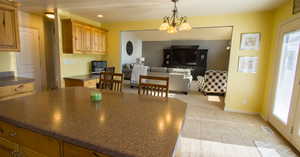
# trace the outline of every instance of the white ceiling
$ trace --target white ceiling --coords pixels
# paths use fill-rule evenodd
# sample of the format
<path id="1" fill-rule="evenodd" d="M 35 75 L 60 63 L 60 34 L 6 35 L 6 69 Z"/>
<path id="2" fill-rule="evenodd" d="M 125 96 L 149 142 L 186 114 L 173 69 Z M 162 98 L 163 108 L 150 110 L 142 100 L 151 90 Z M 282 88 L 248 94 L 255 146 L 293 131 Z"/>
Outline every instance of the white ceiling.
<path id="1" fill-rule="evenodd" d="M 190 31 L 186 32 L 179 32 L 174 34 L 170 34 L 156 30 L 142 31 L 126 31 L 125 34 L 128 33 L 135 36 L 139 39 L 143 41 L 161 41 L 180 40 L 231 40 L 232 36 L 232 27 L 217 27 L 213 28 L 195 28 Z"/>
<path id="2" fill-rule="evenodd" d="M 103 22 L 122 21 L 129 21 L 147 19 L 152 19 L 161 18 L 164 16 L 171 14 L 171 10 L 173 9 L 173 3 L 169 0 L 15 0 L 21 3 L 21 8 L 26 11 L 43 13 L 47 9 L 55 8 L 56 7 L 78 15 Z M 234 13 L 256 11 L 269 10 L 277 7 L 281 4 L 288 0 L 179 0 L 178 4 L 179 14 L 186 16 L 191 16 L 212 15 L 228 13 Z M 100 19 L 95 16 L 98 14 L 103 14 L 104 18 Z"/>

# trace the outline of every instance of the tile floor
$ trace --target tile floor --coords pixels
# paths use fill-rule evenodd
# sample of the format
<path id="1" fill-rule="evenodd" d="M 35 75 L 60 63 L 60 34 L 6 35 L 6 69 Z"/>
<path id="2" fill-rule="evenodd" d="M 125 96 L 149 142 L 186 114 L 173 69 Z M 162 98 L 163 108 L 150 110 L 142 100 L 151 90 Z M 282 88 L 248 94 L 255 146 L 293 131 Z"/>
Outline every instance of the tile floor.
<path id="1" fill-rule="evenodd" d="M 223 111 L 224 105 L 224 98 L 221 97 L 221 102 L 208 101 L 208 97 L 201 94 L 194 89 L 187 95 L 181 94 L 173 94 L 172 97 L 180 99 L 188 104 L 186 116 L 186 119 L 182 133 L 181 144 L 177 150 L 176 157 L 231 157 L 231 156 L 235 157 L 240 156 L 239 154 L 243 153 L 242 157 L 262 157 L 255 145 L 255 140 L 276 144 L 289 146 L 287 142 L 275 131 L 264 131 L 262 127 L 272 128 L 260 116 L 228 112 Z M 138 90 L 125 87 L 124 92 L 137 93 Z"/>

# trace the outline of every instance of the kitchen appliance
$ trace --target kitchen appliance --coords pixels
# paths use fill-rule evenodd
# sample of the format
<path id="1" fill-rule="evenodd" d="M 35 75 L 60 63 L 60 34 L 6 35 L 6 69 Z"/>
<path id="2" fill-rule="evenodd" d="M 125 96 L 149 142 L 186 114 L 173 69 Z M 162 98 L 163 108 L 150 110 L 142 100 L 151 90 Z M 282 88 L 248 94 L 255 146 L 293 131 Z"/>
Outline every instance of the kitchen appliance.
<path id="1" fill-rule="evenodd" d="M 105 71 L 105 69 L 107 66 L 107 61 L 91 61 L 91 72 L 94 74 L 98 74 L 104 71 Z"/>

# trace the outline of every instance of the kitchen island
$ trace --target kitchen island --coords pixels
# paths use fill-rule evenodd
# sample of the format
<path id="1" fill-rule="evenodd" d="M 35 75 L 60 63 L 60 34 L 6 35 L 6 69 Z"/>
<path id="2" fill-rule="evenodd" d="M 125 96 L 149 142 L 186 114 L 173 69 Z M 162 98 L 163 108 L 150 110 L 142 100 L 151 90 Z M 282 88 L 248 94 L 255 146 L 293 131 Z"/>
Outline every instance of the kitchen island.
<path id="1" fill-rule="evenodd" d="M 9 154 L 24 154 L 28 157 L 93 157 L 172 157 L 184 122 L 186 108 L 186 104 L 176 99 L 145 96 L 141 96 L 134 94 L 118 93 L 114 93 L 110 91 L 101 91 L 103 98 L 101 102 L 92 102 L 90 99 L 90 93 L 97 90 L 80 87 L 74 87 L 39 93 L 34 95 L 2 102 L 0 102 L 0 156 L 5 157 L 5 153 Z"/>

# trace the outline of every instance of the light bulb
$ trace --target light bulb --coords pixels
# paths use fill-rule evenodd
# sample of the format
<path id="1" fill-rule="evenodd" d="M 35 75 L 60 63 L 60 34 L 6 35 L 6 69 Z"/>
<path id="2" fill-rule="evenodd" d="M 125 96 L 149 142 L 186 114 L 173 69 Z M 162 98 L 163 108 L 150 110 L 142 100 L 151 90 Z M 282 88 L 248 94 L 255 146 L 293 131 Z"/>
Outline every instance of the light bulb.
<path id="1" fill-rule="evenodd" d="M 187 23 L 186 21 L 182 23 L 179 28 L 179 31 L 190 31 L 192 28 L 189 23 Z"/>
<path id="2" fill-rule="evenodd" d="M 167 31 L 169 34 L 177 33 L 177 31 L 176 27 L 172 26 L 170 26 Z"/>
<path id="3" fill-rule="evenodd" d="M 45 15 L 47 18 L 51 19 L 55 19 L 55 14 L 50 12 L 46 12 Z"/>
<path id="4" fill-rule="evenodd" d="M 168 30 L 169 26 L 170 25 L 166 22 L 165 22 L 163 23 L 162 23 L 159 29 L 159 30 L 163 31 Z"/>

